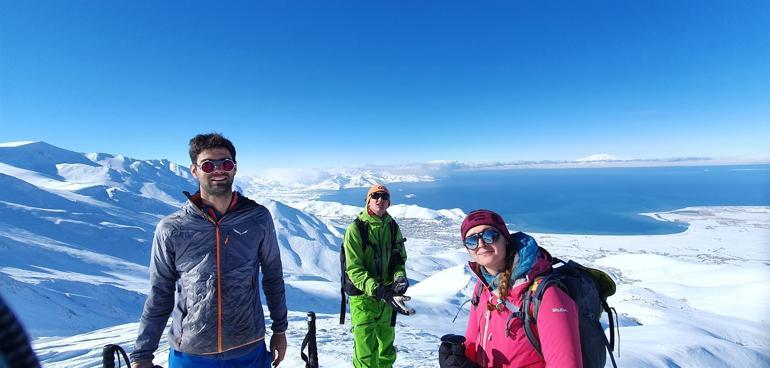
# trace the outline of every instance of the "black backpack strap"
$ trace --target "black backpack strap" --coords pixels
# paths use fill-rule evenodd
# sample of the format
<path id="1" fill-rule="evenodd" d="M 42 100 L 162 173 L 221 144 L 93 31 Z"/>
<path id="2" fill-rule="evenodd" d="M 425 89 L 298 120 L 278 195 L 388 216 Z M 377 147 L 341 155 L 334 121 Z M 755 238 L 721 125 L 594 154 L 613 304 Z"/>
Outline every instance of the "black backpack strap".
<path id="1" fill-rule="evenodd" d="M 614 308 L 610 308 L 606 300 L 602 300 L 602 307 L 604 311 L 608 314 L 608 321 L 610 332 L 609 349 L 614 352 L 615 341 L 614 343 L 615 335 L 615 324 L 613 318 L 613 312 Z"/>
<path id="2" fill-rule="evenodd" d="M 347 302 L 345 286 L 348 279 L 344 265 L 346 265 L 345 247 L 344 242 L 341 246 L 340 257 L 341 272 L 340 273 L 340 284 L 341 286 L 340 291 L 341 295 L 340 308 L 340 318 L 339 323 L 344 325 L 346 312 Z M 361 238 L 362 242 L 362 251 L 364 251 L 369 243 L 368 235 L 368 231 L 366 227 L 366 223 L 358 218 L 355 218 L 354 222 Z"/>
<path id="3" fill-rule="evenodd" d="M 347 302 L 346 297 L 346 293 L 345 289 L 347 276 L 345 268 L 346 262 L 346 255 L 344 242 L 341 246 L 340 255 L 340 265 L 341 269 L 340 276 L 340 291 L 341 295 L 340 304 L 340 315 L 339 324 L 344 324 L 345 320 Z"/>
<path id="4" fill-rule="evenodd" d="M 542 358 L 542 352 L 541 345 L 539 339 L 535 335 L 532 327 L 533 319 L 534 319 L 530 311 L 532 304 L 532 297 L 533 293 L 532 288 L 529 288 L 525 291 L 523 301 L 520 308 L 519 315 L 523 320 L 523 324 L 526 336 L 536 351 L 538 355 Z"/>
<path id="5" fill-rule="evenodd" d="M 368 233 L 367 224 L 363 221 L 357 217 L 354 221 L 355 225 L 359 232 L 362 242 L 362 253 L 364 252 L 367 246 L 371 244 L 369 240 Z"/>
<path id="6" fill-rule="evenodd" d="M 543 277 L 539 277 L 534 280 L 532 284 L 525 293 L 519 315 L 523 316 L 524 327 L 527 338 L 533 346 L 538 354 L 542 357 L 542 350 L 540 342 L 537 336 L 535 336 L 532 324 L 537 324 L 537 317 L 543 296 L 548 287 L 555 285 L 565 290 L 565 287 L 557 276 L 552 274 Z"/>
<path id="7" fill-rule="evenodd" d="M 399 227 L 395 220 L 391 219 L 390 223 L 391 241 L 391 255 L 389 259 L 388 270 L 388 276 L 393 275 L 396 267 L 400 265 L 404 265 L 405 263 L 402 253 L 402 245 L 406 240 L 406 238 L 398 238 Z"/>
<path id="8" fill-rule="evenodd" d="M 615 351 L 615 329 L 617 317 L 617 313 L 614 308 L 609 307 L 608 303 L 604 300 L 602 300 L 602 307 L 608 315 L 608 320 L 610 332 L 610 339 L 611 340 L 607 341 L 606 336 L 604 341 L 608 351 L 613 367 L 617 368 L 617 366 L 613 354 L 614 349 Z M 618 351 L 619 349 L 619 325 L 617 330 L 618 336 Z M 613 321 L 613 314 L 615 319 Z M 602 330 L 603 337 L 604 335 Z"/>
<path id="9" fill-rule="evenodd" d="M 399 228 L 397 222 L 392 217 L 389 223 L 391 238 L 391 254 L 389 258 L 388 269 L 388 277 L 390 277 L 394 274 L 396 266 L 400 264 L 404 264 L 403 258 L 401 255 L 401 249 L 398 242 L 398 234 Z M 391 327 L 395 327 L 398 314 L 395 309 L 392 312 L 390 324 Z M 405 241 L 407 239 L 403 239 L 401 242 Z"/>
<path id="10" fill-rule="evenodd" d="M 536 320 L 539 312 L 540 305 L 542 301 L 544 294 L 548 287 L 552 285 L 557 286 L 566 292 L 568 292 L 565 285 L 561 281 L 559 277 L 554 275 L 549 275 L 544 277 L 543 277 L 537 285 L 536 289 L 532 298 L 532 302 L 534 303 L 533 316 L 533 320 L 537 321 Z"/>
<path id="11" fill-rule="evenodd" d="M 343 325 L 345 321 L 346 309 L 347 303 L 345 291 L 345 278 L 344 271 L 343 269 L 343 274 L 341 277 L 341 292 L 340 315 L 339 324 Z"/>

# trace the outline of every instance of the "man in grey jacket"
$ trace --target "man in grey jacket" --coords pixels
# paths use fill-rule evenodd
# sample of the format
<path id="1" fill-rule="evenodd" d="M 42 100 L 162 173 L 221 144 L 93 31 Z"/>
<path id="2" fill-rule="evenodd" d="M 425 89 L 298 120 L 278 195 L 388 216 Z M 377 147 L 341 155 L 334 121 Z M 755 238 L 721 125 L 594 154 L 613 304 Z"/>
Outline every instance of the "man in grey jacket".
<path id="1" fill-rule="evenodd" d="M 161 220 L 155 231 L 150 268 L 151 288 L 140 320 L 139 333 L 131 356 L 133 368 L 152 368 L 154 355 L 169 316 L 173 315 L 169 335 L 169 368 L 184 367 L 262 367 L 277 366 L 284 358 L 286 347 L 287 312 L 281 261 L 273 222 L 268 209 L 232 190 L 236 168 L 236 153 L 233 144 L 219 133 L 194 136 L 190 142 L 191 173 L 200 183 L 199 192 L 192 195 L 185 193 L 189 199 L 180 210 Z M 265 323 L 258 285 L 260 270 L 262 275 L 262 286 L 272 322 L 269 354 L 265 344 Z"/>

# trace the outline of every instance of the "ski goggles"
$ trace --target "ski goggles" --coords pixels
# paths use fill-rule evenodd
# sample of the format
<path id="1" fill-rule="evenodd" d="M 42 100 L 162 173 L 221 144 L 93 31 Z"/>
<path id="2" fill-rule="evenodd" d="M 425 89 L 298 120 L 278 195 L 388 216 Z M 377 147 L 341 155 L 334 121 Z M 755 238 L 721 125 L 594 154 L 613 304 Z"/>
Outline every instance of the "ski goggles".
<path id="1" fill-rule="evenodd" d="M 480 239 L 487 245 L 491 245 L 500 237 L 501 233 L 494 229 L 486 229 L 484 231 L 466 236 L 464 243 L 465 247 L 470 250 L 475 250 L 478 246 L 478 240 Z"/>
<path id="2" fill-rule="evenodd" d="M 370 195 L 370 198 L 374 200 L 381 199 L 384 201 L 386 201 L 390 199 L 390 195 L 388 193 L 382 192 L 375 192 Z"/>
<path id="3" fill-rule="evenodd" d="M 229 172 L 235 169 L 236 164 L 233 160 L 229 158 L 214 160 L 205 160 L 199 164 L 195 164 L 205 173 L 212 173 L 218 168 L 224 171 Z"/>

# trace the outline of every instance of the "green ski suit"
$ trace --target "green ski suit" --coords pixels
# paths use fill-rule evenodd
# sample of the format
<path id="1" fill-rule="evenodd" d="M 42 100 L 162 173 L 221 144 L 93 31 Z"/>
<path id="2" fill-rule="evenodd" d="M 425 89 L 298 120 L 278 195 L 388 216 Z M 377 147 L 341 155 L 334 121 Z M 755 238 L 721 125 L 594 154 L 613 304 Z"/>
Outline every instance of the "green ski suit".
<path id="1" fill-rule="evenodd" d="M 346 262 L 346 273 L 356 288 L 363 291 L 364 295 L 350 296 L 349 302 L 354 340 L 353 366 L 359 368 L 368 368 L 391 367 L 396 360 L 396 351 L 393 345 L 395 336 L 395 317 L 396 313 L 390 305 L 374 297 L 376 288 L 381 284 L 392 284 L 397 276 L 402 275 L 406 277 L 405 268 L 406 254 L 403 241 L 397 242 L 403 261 L 395 264 L 393 274 L 387 274 L 391 255 L 392 241 L 389 221 L 394 221 L 387 212 L 382 218 L 370 215 L 365 208 L 357 217 L 367 225 L 369 244 L 363 248 L 361 236 L 354 222 L 348 226 L 344 239 Z M 395 239 L 404 239 L 399 229 Z M 382 255 L 377 259 L 375 251 Z"/>

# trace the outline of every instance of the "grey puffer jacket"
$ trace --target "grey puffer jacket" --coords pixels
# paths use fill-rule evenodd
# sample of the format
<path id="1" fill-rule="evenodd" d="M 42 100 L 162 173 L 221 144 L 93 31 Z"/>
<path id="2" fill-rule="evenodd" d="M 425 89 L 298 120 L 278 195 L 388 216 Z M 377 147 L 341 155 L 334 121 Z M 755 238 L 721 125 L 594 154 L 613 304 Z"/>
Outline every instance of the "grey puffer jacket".
<path id="1" fill-rule="evenodd" d="M 249 345 L 265 338 L 265 324 L 258 284 L 260 269 L 262 273 L 262 286 L 266 297 L 274 332 L 286 331 L 288 325 L 281 260 L 273 222 L 269 210 L 236 192 L 235 204 L 218 222 L 201 210 L 196 203 L 200 198 L 198 193 L 178 211 L 160 221 L 155 231 L 150 268 L 151 288 L 141 317 L 138 337 L 130 359 L 137 361 L 152 360 L 169 316 L 173 312 L 169 340 L 174 350 L 197 355 L 214 354 Z"/>

